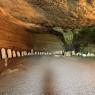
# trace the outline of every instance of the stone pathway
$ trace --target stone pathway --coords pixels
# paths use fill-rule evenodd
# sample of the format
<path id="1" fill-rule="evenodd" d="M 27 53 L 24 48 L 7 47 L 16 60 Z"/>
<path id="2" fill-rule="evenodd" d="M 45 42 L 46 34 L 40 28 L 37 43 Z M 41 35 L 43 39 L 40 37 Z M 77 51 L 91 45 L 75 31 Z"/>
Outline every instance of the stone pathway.
<path id="1" fill-rule="evenodd" d="M 22 63 L 15 67 L 13 70 L 9 69 L 1 74 L 0 79 L 0 95 L 95 95 L 95 61 L 94 59 L 86 58 L 69 58 L 71 57 L 66 58 L 61 56 L 36 56 L 32 57 L 26 58 L 21 59 Z"/>

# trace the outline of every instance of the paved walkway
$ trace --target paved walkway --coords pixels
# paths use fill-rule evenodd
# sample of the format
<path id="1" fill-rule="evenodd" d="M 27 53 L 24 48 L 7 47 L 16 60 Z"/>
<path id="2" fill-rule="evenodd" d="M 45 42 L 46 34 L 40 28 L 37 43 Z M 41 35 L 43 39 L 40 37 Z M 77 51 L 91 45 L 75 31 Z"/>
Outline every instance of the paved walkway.
<path id="1" fill-rule="evenodd" d="M 21 61 L 19 65 L 12 69 L 9 69 L 1 74 L 0 79 L 0 95 L 95 95 L 95 61 L 94 59 L 86 58 L 67 58 L 56 56 L 33 56 L 35 57 L 23 58 Z"/>

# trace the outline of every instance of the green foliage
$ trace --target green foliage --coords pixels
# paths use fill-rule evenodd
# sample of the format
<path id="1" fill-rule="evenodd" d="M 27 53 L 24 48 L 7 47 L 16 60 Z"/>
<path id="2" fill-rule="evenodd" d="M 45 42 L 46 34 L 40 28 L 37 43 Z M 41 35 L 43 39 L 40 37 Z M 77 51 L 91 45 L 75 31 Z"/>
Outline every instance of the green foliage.
<path id="1" fill-rule="evenodd" d="M 84 29 L 81 30 L 78 36 L 78 38 L 81 44 L 85 45 L 84 46 L 88 44 L 95 44 L 95 26 L 91 26 L 93 27 L 88 27 Z"/>
<path id="2" fill-rule="evenodd" d="M 75 46 L 87 47 L 89 43 L 90 44 L 95 44 L 95 26 L 88 26 L 90 27 L 86 27 L 82 29 L 81 30 L 79 33 L 74 35 L 74 39 L 73 42 Z"/>

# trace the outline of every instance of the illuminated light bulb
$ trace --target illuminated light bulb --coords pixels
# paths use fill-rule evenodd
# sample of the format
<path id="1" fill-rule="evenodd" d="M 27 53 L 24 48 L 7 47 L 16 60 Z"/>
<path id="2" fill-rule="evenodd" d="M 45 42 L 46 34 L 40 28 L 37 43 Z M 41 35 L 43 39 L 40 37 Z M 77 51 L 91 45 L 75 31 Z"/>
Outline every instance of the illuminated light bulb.
<path id="1" fill-rule="evenodd" d="M 12 58 L 12 53 L 11 49 L 7 49 L 8 58 Z"/>
<path id="2" fill-rule="evenodd" d="M 2 59 L 6 59 L 7 57 L 6 51 L 5 48 L 2 48 L 1 51 Z"/>
<path id="3" fill-rule="evenodd" d="M 17 56 L 20 57 L 21 56 L 19 51 L 17 51 Z"/>
<path id="4" fill-rule="evenodd" d="M 12 53 L 13 51 L 13 57 L 16 57 L 16 53 L 13 49 Z"/>

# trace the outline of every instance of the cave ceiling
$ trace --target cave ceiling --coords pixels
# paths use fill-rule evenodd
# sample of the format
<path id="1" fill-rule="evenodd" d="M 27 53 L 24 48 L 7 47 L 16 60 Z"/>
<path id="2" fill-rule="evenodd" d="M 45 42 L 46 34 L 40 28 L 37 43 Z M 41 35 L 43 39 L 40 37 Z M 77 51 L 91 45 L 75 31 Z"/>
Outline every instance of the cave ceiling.
<path id="1" fill-rule="evenodd" d="M 31 27 L 33 26 L 33 29 L 38 29 L 36 27 L 41 27 L 43 31 L 43 27 L 53 27 L 70 28 L 79 28 L 87 26 L 90 26 L 95 24 L 95 0 L 0 0 L 0 7 L 4 9 L 7 13 L 19 20 L 26 24 L 26 26 L 30 25 Z M 34 26 L 32 25 L 35 25 L 35 27 Z"/>

